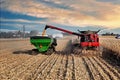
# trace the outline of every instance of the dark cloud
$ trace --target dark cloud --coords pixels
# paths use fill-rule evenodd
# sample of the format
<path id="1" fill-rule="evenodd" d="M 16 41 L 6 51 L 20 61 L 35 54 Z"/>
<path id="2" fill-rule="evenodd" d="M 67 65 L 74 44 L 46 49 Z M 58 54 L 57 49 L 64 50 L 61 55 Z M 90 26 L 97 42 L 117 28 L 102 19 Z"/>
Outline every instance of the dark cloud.
<path id="1" fill-rule="evenodd" d="M 68 10 L 72 10 L 72 7 L 68 6 L 70 5 L 64 4 L 60 4 L 56 3 L 53 1 L 49 1 L 41 0 L 37 0 L 37 2 L 39 2 L 49 7 L 54 8 L 64 9 Z"/>

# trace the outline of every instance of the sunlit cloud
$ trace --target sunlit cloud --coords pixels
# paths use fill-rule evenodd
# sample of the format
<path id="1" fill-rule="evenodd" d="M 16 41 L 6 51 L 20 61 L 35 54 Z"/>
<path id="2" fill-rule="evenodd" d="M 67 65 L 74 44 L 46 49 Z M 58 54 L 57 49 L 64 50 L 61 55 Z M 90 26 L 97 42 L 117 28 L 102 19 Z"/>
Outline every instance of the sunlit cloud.
<path id="1" fill-rule="evenodd" d="M 33 16 L 39 18 L 45 18 L 49 19 L 46 21 L 42 21 L 42 23 L 46 23 L 51 24 L 55 23 L 56 24 L 61 24 L 71 26 L 82 26 L 97 25 L 109 28 L 116 28 L 120 27 L 120 5 L 118 4 L 114 4 L 115 2 L 116 1 L 112 2 L 104 2 L 107 0 L 101 0 L 103 1 L 97 0 L 69 0 L 71 1 L 65 0 L 31 0 L 1 0 L 1 9 L 3 9 L 11 11 L 14 13 L 24 14 L 26 15 Z M 29 22 L 31 21 L 18 19 L 17 21 L 24 22 Z M 40 23 L 38 22 L 36 20 L 36 23 Z M 49 5 L 47 4 L 48 2 L 49 4 Z M 65 7 L 60 7 L 63 6 Z M 33 21 L 34 22 L 35 24 L 35 21 Z M 60 6 L 57 6 L 58 5 Z"/>

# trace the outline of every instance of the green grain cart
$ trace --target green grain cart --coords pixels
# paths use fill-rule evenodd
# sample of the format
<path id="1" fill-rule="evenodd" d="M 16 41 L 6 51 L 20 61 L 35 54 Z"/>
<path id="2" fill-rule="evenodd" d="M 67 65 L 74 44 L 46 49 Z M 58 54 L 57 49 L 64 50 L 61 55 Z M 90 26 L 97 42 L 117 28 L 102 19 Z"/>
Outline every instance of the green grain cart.
<path id="1" fill-rule="evenodd" d="M 44 52 L 48 52 L 55 51 L 55 46 L 57 46 L 56 39 L 54 38 L 52 38 L 44 36 L 32 36 L 31 38 L 30 36 L 30 41 L 32 45 L 34 45 L 39 52 L 43 53 Z"/>

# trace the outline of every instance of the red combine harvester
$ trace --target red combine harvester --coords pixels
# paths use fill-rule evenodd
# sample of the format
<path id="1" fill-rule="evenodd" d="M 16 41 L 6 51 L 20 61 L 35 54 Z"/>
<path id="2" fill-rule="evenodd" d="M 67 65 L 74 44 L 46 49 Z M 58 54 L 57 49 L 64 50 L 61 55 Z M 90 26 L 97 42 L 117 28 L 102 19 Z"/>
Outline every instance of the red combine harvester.
<path id="1" fill-rule="evenodd" d="M 100 45 L 99 40 L 98 34 L 97 33 L 101 30 L 95 31 L 89 31 L 91 30 L 86 31 L 82 31 L 78 30 L 80 32 L 78 33 L 74 32 L 60 28 L 54 26 L 48 25 L 47 24 L 43 32 L 43 36 L 45 32 L 48 28 L 49 28 L 57 30 L 68 33 L 74 35 L 78 36 L 79 38 L 80 36 L 80 41 L 79 39 L 80 42 L 76 44 L 74 44 L 75 48 L 76 46 L 80 46 L 78 47 L 82 49 L 83 50 L 93 49 L 91 50 L 95 49 L 98 50 Z"/>

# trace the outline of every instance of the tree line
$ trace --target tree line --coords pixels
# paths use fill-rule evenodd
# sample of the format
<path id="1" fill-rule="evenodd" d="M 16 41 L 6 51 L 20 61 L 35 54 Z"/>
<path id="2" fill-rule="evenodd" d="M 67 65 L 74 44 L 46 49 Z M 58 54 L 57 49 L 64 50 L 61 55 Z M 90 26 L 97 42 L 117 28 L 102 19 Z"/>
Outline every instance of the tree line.
<path id="1" fill-rule="evenodd" d="M 1 30 L 0 34 L 0 38 L 26 38 L 30 36 L 30 33 L 23 32 L 21 31 L 9 32 L 2 32 Z"/>

